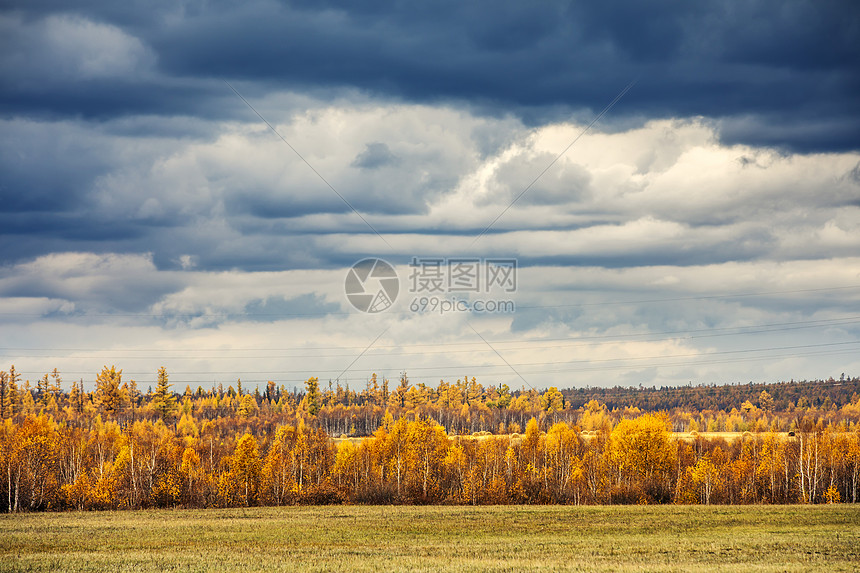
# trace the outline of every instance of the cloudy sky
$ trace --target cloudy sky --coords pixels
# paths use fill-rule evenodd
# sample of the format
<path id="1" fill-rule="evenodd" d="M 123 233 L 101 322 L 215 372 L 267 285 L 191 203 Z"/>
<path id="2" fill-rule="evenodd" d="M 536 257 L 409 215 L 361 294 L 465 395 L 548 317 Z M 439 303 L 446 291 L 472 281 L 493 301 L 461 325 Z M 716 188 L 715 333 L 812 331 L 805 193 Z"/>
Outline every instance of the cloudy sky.
<path id="1" fill-rule="evenodd" d="M 13 365 L 32 381 L 57 366 L 66 380 L 81 379 L 90 387 L 101 366 L 114 364 L 145 389 L 163 364 L 178 387 L 273 380 L 291 388 L 312 375 L 362 388 L 370 373 L 428 383 L 474 376 L 482 383 L 521 387 L 735 383 L 860 375 L 860 7 L 850 0 L 789 1 L 509 2 L 141 2 L 27 0 L 0 3 L 0 369 Z M 351 265 L 370 256 L 395 266 L 400 288 L 391 309 L 369 314 L 353 307 L 344 286 Z M 494 259 L 516 260 L 516 289 L 487 286 L 485 273 Z M 515 304 L 514 312 L 440 311 L 454 301 Z M 480 271 L 477 293 L 457 291 L 447 280 L 452 269 Z M 424 282 L 440 258 L 443 284 Z M 372 295 L 383 285 L 371 276 L 358 283 Z M 478 260 L 477 264 L 453 267 L 451 259 Z"/>

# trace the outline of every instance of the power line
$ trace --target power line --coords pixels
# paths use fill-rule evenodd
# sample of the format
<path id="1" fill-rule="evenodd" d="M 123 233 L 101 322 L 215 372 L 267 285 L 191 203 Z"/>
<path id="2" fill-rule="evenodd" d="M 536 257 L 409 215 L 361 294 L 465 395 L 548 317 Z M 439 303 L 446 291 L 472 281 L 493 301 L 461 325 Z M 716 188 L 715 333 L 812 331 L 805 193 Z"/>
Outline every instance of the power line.
<path id="1" fill-rule="evenodd" d="M 744 355 L 761 352 L 792 351 L 787 355 L 778 354 L 760 357 L 751 357 L 737 356 L 729 361 L 741 361 L 800 355 L 797 350 L 805 350 L 830 348 L 841 346 L 860 345 L 860 341 L 844 341 L 829 343 L 781 346 L 751 349 L 741 349 L 700 353 L 672 354 L 617 358 L 530 362 L 524 363 L 510 363 L 512 367 L 590 364 L 652 360 L 660 360 L 676 358 L 699 358 L 706 359 L 713 356 Z M 338 370 L 300 369 L 298 370 L 272 370 L 262 371 L 258 370 L 230 371 L 172 371 L 172 375 L 203 374 L 211 375 L 242 374 L 267 374 L 271 375 L 296 374 L 307 374 L 320 375 L 336 373 L 339 377 L 345 372 Z M 409 371 L 446 370 L 470 371 L 491 368 L 499 368 L 498 364 L 474 364 L 468 365 L 412 367 L 405 369 Z M 661 362 L 648 365 L 639 365 L 635 368 L 667 366 Z M 91 372 L 68 371 L 63 374 L 91 374 Z M 401 366 L 378 370 L 405 370 Z M 834 351 L 838 353 L 849 352 L 856 352 L 856 349 Z M 21 371 L 22 374 L 33 374 L 33 372 Z M 690 366 L 688 362 L 678 363 Z"/>
<path id="2" fill-rule="evenodd" d="M 605 365 L 590 367 L 543 369 L 525 369 L 520 372 L 530 375 L 547 374 L 572 374 L 590 372 L 610 372 L 626 370 L 638 370 L 677 367 L 690 367 L 717 364 L 754 362 L 799 356 L 833 356 L 856 353 L 856 349 L 844 350 L 816 351 L 812 352 L 737 358 L 738 357 L 707 360 L 628 365 Z M 244 384 L 253 385 L 263 384 L 272 381 L 278 384 L 302 384 L 307 378 L 288 378 L 272 377 L 256 379 L 238 376 L 234 373 L 233 377 L 216 379 L 172 379 L 174 384 L 198 385 L 223 383 L 236 378 L 242 378 Z M 513 378 L 518 376 L 508 369 L 495 364 L 499 370 L 495 372 L 484 372 L 479 375 L 486 378 Z M 432 382 L 440 380 L 440 376 L 428 375 L 409 375 L 409 381 L 416 382 L 425 381 Z M 399 367 L 384 369 L 368 369 L 367 372 L 383 373 L 381 378 L 388 378 L 384 373 L 389 370 L 399 376 L 403 369 Z M 137 384 L 156 384 L 155 379 L 136 379 Z M 467 371 L 470 367 L 456 367 Z M 371 379 L 369 373 L 364 381 Z"/>

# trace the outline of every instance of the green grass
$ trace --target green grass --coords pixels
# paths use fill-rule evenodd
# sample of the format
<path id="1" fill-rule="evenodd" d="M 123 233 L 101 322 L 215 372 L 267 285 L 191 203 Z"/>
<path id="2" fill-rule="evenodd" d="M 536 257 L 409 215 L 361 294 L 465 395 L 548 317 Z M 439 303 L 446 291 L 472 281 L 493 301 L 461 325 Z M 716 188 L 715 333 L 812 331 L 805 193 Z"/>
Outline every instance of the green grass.
<path id="1" fill-rule="evenodd" d="M 700 507 L 657 506 L 599 507 L 524 506 L 464 507 L 354 506 L 263 508 L 218 510 L 162 510 L 115 512 L 0 515 L 0 571 L 441 571 L 621 571 L 748 570 L 761 571 L 856 570 L 860 564 L 860 507 L 840 506 L 722 506 Z"/>

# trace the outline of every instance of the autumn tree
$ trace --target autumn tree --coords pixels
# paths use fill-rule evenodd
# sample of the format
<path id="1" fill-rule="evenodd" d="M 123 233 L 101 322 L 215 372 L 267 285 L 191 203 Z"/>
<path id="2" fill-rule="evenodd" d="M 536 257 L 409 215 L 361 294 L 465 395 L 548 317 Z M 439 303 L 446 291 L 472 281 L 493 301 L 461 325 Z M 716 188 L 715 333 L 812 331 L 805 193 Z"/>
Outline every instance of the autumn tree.
<path id="1" fill-rule="evenodd" d="M 360 448 L 347 439 L 341 442 L 338 446 L 333 471 L 338 485 L 347 489 L 354 493 L 359 490 L 361 484 L 362 470 L 360 459 Z"/>
<path id="2" fill-rule="evenodd" d="M 6 371 L 0 371 L 0 419 L 5 419 L 11 415 L 11 401 L 9 381 L 9 377 Z"/>
<path id="3" fill-rule="evenodd" d="M 132 421 L 136 420 L 137 409 L 142 396 L 137 386 L 137 382 L 133 379 L 126 383 L 123 384 L 123 389 L 128 399 L 131 409 Z"/>
<path id="4" fill-rule="evenodd" d="M 632 493 L 641 489 L 641 493 L 648 493 L 654 498 L 660 500 L 667 498 L 669 490 L 669 480 L 675 453 L 675 446 L 670 440 L 669 433 L 664 420 L 653 414 L 646 414 L 632 420 L 624 419 L 611 432 L 609 442 L 609 454 L 621 490 Z"/>
<path id="5" fill-rule="evenodd" d="M 405 373 L 401 374 L 400 382 L 393 392 L 391 392 L 388 402 L 391 407 L 402 408 L 406 406 L 407 396 L 410 386 L 408 379 Z"/>
<path id="6" fill-rule="evenodd" d="M 756 468 L 756 476 L 766 493 L 767 500 L 775 504 L 779 498 L 783 504 L 787 502 L 785 486 L 781 479 L 786 470 L 783 466 L 785 462 L 785 455 L 786 443 L 776 434 L 770 433 L 765 436 L 760 449 L 759 462 Z"/>
<path id="7" fill-rule="evenodd" d="M 447 437 L 443 428 L 435 423 L 431 424 L 420 419 L 409 423 L 407 430 L 407 465 L 410 485 L 413 493 L 423 500 L 427 500 L 438 493 L 439 481 L 441 477 L 441 468 L 449 445 Z"/>
<path id="8" fill-rule="evenodd" d="M 13 472 L 15 479 L 15 497 L 20 507 L 30 510 L 49 509 L 52 500 L 56 498 L 59 489 L 57 465 L 57 446 L 59 441 L 56 433 L 57 425 L 51 417 L 43 414 L 35 417 L 28 416 L 19 426 L 16 438 L 20 447 L 17 467 Z"/>
<path id="9" fill-rule="evenodd" d="M 507 440 L 493 437 L 488 437 L 476 442 L 470 440 L 466 449 L 467 463 L 467 485 L 466 492 L 467 498 L 472 504 L 483 503 L 504 503 L 508 497 L 507 493 L 508 485 L 506 478 L 506 462 Z"/>
<path id="10" fill-rule="evenodd" d="M 71 407 L 72 411 L 79 415 L 83 413 L 85 400 L 87 395 L 83 387 L 83 380 L 79 382 L 72 382 L 72 386 L 68 398 L 69 406 Z"/>
<path id="11" fill-rule="evenodd" d="M 402 494 L 402 485 L 406 474 L 407 466 L 406 466 L 408 447 L 408 421 L 404 418 L 400 418 L 390 426 L 385 446 L 385 456 L 388 462 L 388 473 L 395 480 L 397 497 L 400 498 Z"/>
<path id="12" fill-rule="evenodd" d="M 714 491 L 720 482 L 720 468 L 712 462 L 711 455 L 705 455 L 697 461 L 694 467 L 690 468 L 690 475 L 692 479 L 693 486 L 699 489 L 701 503 L 708 505 L 711 503 L 711 498 Z"/>
<path id="13" fill-rule="evenodd" d="M 539 424 L 535 418 L 531 418 L 526 425 L 526 430 L 519 450 L 522 460 L 519 478 L 519 487 L 522 491 L 526 501 L 538 501 L 539 493 L 543 480 L 543 461 L 545 440 L 541 434 Z"/>
<path id="14" fill-rule="evenodd" d="M 295 453 L 295 446 L 297 438 L 297 429 L 293 426 L 280 426 L 276 431 L 273 443 L 270 446 L 262 467 L 262 483 L 261 496 L 264 503 L 278 506 L 287 502 L 296 491 L 296 480 L 297 471 Z"/>
<path id="15" fill-rule="evenodd" d="M 766 390 L 762 390 L 759 396 L 758 403 L 759 401 L 759 406 L 764 412 L 769 413 L 773 410 L 774 401 L 771 395 Z"/>
<path id="16" fill-rule="evenodd" d="M 162 420 L 169 421 L 173 417 L 177 410 L 177 406 L 175 397 L 169 389 L 168 376 L 165 367 L 161 366 L 158 371 L 156 391 L 151 402 L 154 409 L 159 415 Z"/>
<path id="17" fill-rule="evenodd" d="M 547 482 L 552 500 L 557 503 L 564 503 L 574 492 L 575 487 L 583 478 L 580 454 L 582 443 L 579 433 L 575 428 L 570 428 L 565 422 L 559 422 L 551 427 L 546 437 L 545 444 L 545 451 Z"/>
<path id="18" fill-rule="evenodd" d="M 448 449 L 443 462 L 446 469 L 453 477 L 455 488 L 454 492 L 456 500 L 461 501 L 465 494 L 467 463 L 466 455 L 462 445 L 459 441 L 453 443 Z"/>
<path id="19" fill-rule="evenodd" d="M 122 374 L 122 370 L 116 370 L 115 366 L 108 367 L 104 366 L 101 372 L 97 375 L 96 382 L 96 391 L 94 397 L 95 403 L 99 406 L 106 412 L 110 414 L 114 414 L 123 406 L 123 398 L 120 388 Z"/>
<path id="20" fill-rule="evenodd" d="M 14 365 L 12 365 L 8 373 L 0 371 L 0 413 L 2 418 L 9 418 L 16 414 L 20 400 L 18 393 L 18 383 L 21 378 Z"/>
<path id="21" fill-rule="evenodd" d="M 487 401 L 487 406 L 491 408 L 495 408 L 503 412 L 505 412 L 509 406 L 512 400 L 509 386 L 506 384 L 500 384 L 498 388 L 494 391 L 492 399 Z M 503 423 L 507 423 L 505 419 Z"/>
<path id="22" fill-rule="evenodd" d="M 590 431 L 604 431 L 608 433 L 611 428 L 611 422 L 607 410 L 606 405 L 601 403 L 596 400 L 592 400 L 583 406 L 583 413 L 580 415 L 578 424 L 583 430 Z"/>
<path id="23" fill-rule="evenodd" d="M 255 437 L 249 434 L 244 434 L 238 442 L 234 453 L 229 459 L 228 470 L 221 475 L 219 482 L 219 496 L 225 505 L 239 505 L 250 506 L 256 504 L 259 492 L 261 465 L 259 454 L 258 443 Z"/>
<path id="24" fill-rule="evenodd" d="M 258 407 L 254 396 L 250 394 L 246 394 L 237 399 L 238 403 L 236 410 L 236 412 L 239 418 L 249 418 L 257 411 Z"/>
<path id="25" fill-rule="evenodd" d="M 57 401 L 60 399 L 62 392 L 62 379 L 58 369 L 54 368 L 50 374 L 50 376 L 52 381 L 49 386 L 48 389 Z"/>
<path id="26" fill-rule="evenodd" d="M 181 464 L 179 469 L 183 480 L 183 498 L 186 503 L 194 504 L 199 498 L 199 488 L 196 487 L 198 482 L 204 477 L 200 458 L 196 450 L 192 447 L 186 447 L 183 451 Z"/>
<path id="27" fill-rule="evenodd" d="M 304 409 L 309 415 L 314 416 L 319 412 L 321 406 L 320 401 L 319 382 L 317 377 L 311 377 L 305 382 L 306 394 L 303 400 Z"/>
<path id="28" fill-rule="evenodd" d="M 46 373 L 44 376 L 37 381 L 37 389 L 36 387 L 37 401 L 41 407 L 47 406 L 48 402 L 49 394 L 48 389 L 50 384 L 49 381 L 49 374 Z"/>
<path id="29" fill-rule="evenodd" d="M 545 393 L 541 395 L 541 409 L 550 414 L 554 414 L 564 409 L 564 397 L 558 390 L 556 387 L 550 387 Z"/>

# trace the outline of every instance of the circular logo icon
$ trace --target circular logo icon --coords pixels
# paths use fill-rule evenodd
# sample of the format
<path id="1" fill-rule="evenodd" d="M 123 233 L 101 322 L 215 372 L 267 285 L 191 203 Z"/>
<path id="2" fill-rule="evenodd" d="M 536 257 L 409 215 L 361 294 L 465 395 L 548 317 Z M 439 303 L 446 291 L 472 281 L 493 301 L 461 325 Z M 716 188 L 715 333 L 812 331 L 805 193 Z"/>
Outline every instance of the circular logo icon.
<path id="1" fill-rule="evenodd" d="M 399 279 L 393 266 L 384 260 L 375 258 L 368 258 L 359 261 L 352 266 L 348 272 L 345 282 L 345 294 L 352 305 L 359 311 L 369 313 L 378 313 L 387 310 L 395 301 L 399 292 Z"/>

